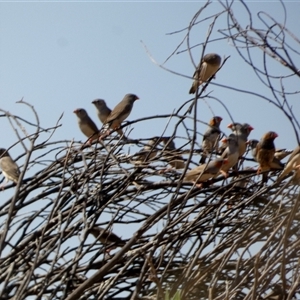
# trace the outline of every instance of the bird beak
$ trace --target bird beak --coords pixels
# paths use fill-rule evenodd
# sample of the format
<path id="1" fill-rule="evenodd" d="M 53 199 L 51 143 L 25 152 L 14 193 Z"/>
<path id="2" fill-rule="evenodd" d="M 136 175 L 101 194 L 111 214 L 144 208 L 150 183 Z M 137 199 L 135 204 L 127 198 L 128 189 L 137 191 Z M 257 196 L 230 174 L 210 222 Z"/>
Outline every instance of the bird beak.
<path id="1" fill-rule="evenodd" d="M 227 138 L 223 138 L 221 141 L 224 143 L 228 142 L 228 139 Z"/>
<path id="2" fill-rule="evenodd" d="M 278 134 L 276 133 L 273 134 L 274 138 L 274 139 L 278 137 Z"/>
<path id="3" fill-rule="evenodd" d="M 231 128 L 230 129 L 234 126 L 233 125 L 231 122 L 228 126 L 227 124 L 227 128 Z"/>
<path id="4" fill-rule="evenodd" d="M 248 129 L 251 131 L 255 129 L 253 127 L 249 125 Z"/>
<path id="5" fill-rule="evenodd" d="M 76 108 L 73 112 L 73 113 L 77 113 L 78 111 Z"/>

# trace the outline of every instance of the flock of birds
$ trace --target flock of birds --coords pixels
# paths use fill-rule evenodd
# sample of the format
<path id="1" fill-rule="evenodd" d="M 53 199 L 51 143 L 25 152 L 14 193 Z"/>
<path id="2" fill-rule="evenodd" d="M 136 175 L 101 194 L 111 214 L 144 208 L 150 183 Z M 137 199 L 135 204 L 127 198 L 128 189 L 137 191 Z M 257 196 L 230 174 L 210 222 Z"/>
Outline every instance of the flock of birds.
<path id="1" fill-rule="evenodd" d="M 248 146 L 251 150 L 253 158 L 259 165 L 256 174 L 263 174 L 263 182 L 267 182 L 268 178 L 268 172 L 271 170 L 283 170 L 277 180 L 280 183 L 290 172 L 294 172 L 292 179 L 292 184 L 300 184 L 300 145 L 293 152 L 283 149 L 279 150 L 275 148 L 274 141 L 278 136 L 275 132 L 271 131 L 264 134 L 260 141 L 256 140 L 248 140 L 248 136 L 254 128 L 250 124 L 233 123 L 227 126 L 233 132 L 227 137 L 223 138 L 219 147 L 219 143 L 221 135 L 220 125 L 223 118 L 215 116 L 208 122 L 208 127 L 203 136 L 202 147 L 202 154 L 198 167 L 186 172 L 183 182 L 193 182 L 197 187 L 201 188 L 205 183 L 221 174 L 227 177 L 230 169 L 237 171 L 239 160 L 243 158 Z M 78 124 L 81 131 L 88 139 L 85 144 L 89 145 L 96 140 L 101 140 L 111 133 L 112 131 L 116 131 L 123 139 L 127 139 L 120 127 L 122 122 L 128 117 L 133 107 L 134 102 L 140 98 L 134 94 L 126 94 L 121 102 L 112 110 L 108 108 L 105 101 L 101 99 L 97 99 L 92 102 L 96 107 L 98 117 L 103 125 L 100 130 L 89 116 L 84 108 L 79 108 L 74 111 L 78 119 Z M 173 137 L 154 137 L 144 146 L 143 150 L 136 154 L 134 164 L 141 165 L 147 164 L 156 157 L 159 151 L 162 151 L 164 159 L 171 165 L 172 169 L 184 169 L 186 165 L 185 161 L 180 152 L 175 146 Z M 204 56 L 201 62 L 198 66 L 193 76 L 194 80 L 189 93 L 193 94 L 197 92 L 199 86 L 206 82 L 213 77 L 213 79 L 221 64 L 221 57 L 215 53 L 209 53 Z M 0 148 L 0 166 L 3 174 L 7 182 L 10 180 L 17 184 L 19 179 L 20 173 L 19 167 L 11 157 L 6 149 Z M 101 228 L 96 225 L 89 231 L 92 235 L 103 243 L 108 244 L 112 243 L 118 246 L 124 245 L 124 241 L 114 234 Z M 289 154 L 290 156 L 286 164 L 284 164 L 280 161 Z M 164 145 L 164 149 L 158 149 L 158 146 L 162 141 Z M 165 172 L 171 168 L 160 171 Z M 218 158 L 213 158 L 216 153 Z M 207 157 L 210 160 L 206 163 Z"/>
<path id="2" fill-rule="evenodd" d="M 269 170 L 283 170 L 281 174 L 278 178 L 279 183 L 287 174 L 294 170 L 293 183 L 298 184 L 300 180 L 300 145 L 293 151 L 279 151 L 275 149 L 274 141 L 278 136 L 275 132 L 271 131 L 264 134 L 260 141 L 256 140 L 252 140 L 248 141 L 248 137 L 253 128 L 248 124 L 233 123 L 227 126 L 233 131 L 228 137 L 222 139 L 222 144 L 219 148 L 219 140 L 221 135 L 220 124 L 223 118 L 216 116 L 209 121 L 207 129 L 203 136 L 202 147 L 202 156 L 199 163 L 199 166 L 187 172 L 183 180 L 187 182 L 192 182 L 198 187 L 202 187 L 202 183 L 221 174 L 227 177 L 230 169 L 237 171 L 237 166 L 239 159 L 241 159 L 245 153 L 248 145 L 252 150 L 253 159 L 259 163 L 257 174 L 263 174 L 263 182 L 267 182 Z M 134 102 L 140 98 L 134 94 L 126 94 L 121 102 L 112 110 L 107 106 L 105 101 L 101 99 L 97 99 L 91 102 L 96 106 L 98 117 L 103 125 L 100 130 L 87 113 L 85 109 L 81 108 L 75 109 L 74 112 L 77 116 L 79 128 L 88 139 L 85 145 L 89 145 L 96 140 L 100 141 L 115 130 L 123 139 L 127 139 L 120 127 L 122 122 L 128 117 L 132 110 Z M 162 151 L 165 159 L 174 169 L 181 169 L 185 168 L 185 162 L 182 156 L 176 148 L 172 137 L 156 137 L 151 140 L 137 156 L 134 164 L 141 164 L 154 158 L 159 151 L 157 147 L 160 142 L 164 142 L 164 148 Z M 194 80 L 189 92 L 191 94 L 196 93 L 199 86 L 213 78 L 220 67 L 221 63 L 221 57 L 215 53 L 210 53 L 205 55 L 196 70 L 193 76 Z M 20 175 L 20 171 L 18 166 L 10 156 L 7 150 L 2 148 L 0 151 L 0 166 L 7 182 L 10 180 L 17 183 Z M 281 159 L 290 154 L 291 154 L 286 165 L 281 162 Z M 218 153 L 219 157 L 212 159 L 213 155 Z M 206 163 L 207 156 L 211 159 Z"/>

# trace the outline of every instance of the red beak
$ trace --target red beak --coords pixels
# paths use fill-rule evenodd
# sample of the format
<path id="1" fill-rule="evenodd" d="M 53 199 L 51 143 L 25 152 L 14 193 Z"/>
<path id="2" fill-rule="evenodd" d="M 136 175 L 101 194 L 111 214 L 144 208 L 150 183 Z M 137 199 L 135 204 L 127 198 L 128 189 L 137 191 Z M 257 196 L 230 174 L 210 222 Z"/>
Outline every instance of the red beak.
<path id="1" fill-rule="evenodd" d="M 221 141 L 224 143 L 228 142 L 228 139 L 227 138 L 223 138 Z"/>

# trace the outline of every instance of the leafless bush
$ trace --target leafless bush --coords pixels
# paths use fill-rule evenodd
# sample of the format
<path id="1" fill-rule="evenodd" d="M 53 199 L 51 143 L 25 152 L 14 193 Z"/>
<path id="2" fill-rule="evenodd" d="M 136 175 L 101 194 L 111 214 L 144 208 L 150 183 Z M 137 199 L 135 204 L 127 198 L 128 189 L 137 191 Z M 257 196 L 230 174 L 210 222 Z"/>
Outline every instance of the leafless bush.
<path id="1" fill-rule="evenodd" d="M 177 122 L 173 135 L 176 142 L 180 139 L 184 146 L 179 149 L 186 159 L 187 167 L 183 172 L 158 172 L 167 165 L 161 151 L 149 165 L 142 167 L 132 164 L 134 157 L 128 153 L 133 144 L 143 147 L 148 139 L 124 142 L 116 136 L 81 150 L 82 143 L 67 140 L 55 141 L 55 132 L 61 125 L 61 119 L 51 128 L 44 129 L 33 107 L 31 107 L 37 121 L 33 123 L 3 111 L 2 117 L 8 117 L 24 149 L 22 171 L 18 185 L 9 184 L 4 188 L 14 190 L 13 197 L 0 201 L 1 229 L 0 244 L 1 250 L 0 299 L 163 299 L 167 290 L 172 296 L 177 290 L 181 290 L 181 299 L 276 299 L 270 297 L 275 295 L 280 299 L 294 299 L 299 291 L 300 207 L 299 187 L 288 184 L 289 178 L 277 185 L 278 172 L 271 172 L 268 185 L 261 185 L 255 169 L 244 170 L 246 166 L 253 166 L 250 154 L 240 163 L 239 176 L 233 173 L 226 180 L 219 176 L 212 185 L 200 189 L 182 181 L 184 172 L 198 163 L 200 150 L 199 133 L 196 129 L 197 124 L 206 120 L 199 120 L 195 108 L 192 115 L 187 114 L 191 104 L 196 108 L 198 100 L 214 96 L 207 95 L 203 85 L 196 96 L 185 103 L 172 115 L 153 116 L 148 118 L 176 118 Z M 288 117 L 298 140 L 299 124 L 288 98 L 299 91 L 285 91 L 285 84 L 291 77 L 300 76 L 295 62 L 299 55 L 299 41 L 284 25 L 280 24 L 264 11 L 258 15 L 265 27 L 257 28 L 249 11 L 248 27 L 243 28 L 235 13 L 233 4 L 220 2 L 221 10 L 209 18 L 201 19 L 203 13 L 211 3 L 206 3 L 195 15 L 189 26 L 180 32 L 186 31 L 186 36 L 169 58 L 177 54 L 190 56 L 196 66 L 198 61 L 191 55 L 191 48 L 202 47 L 204 54 L 206 45 L 215 41 L 211 39 L 211 33 L 218 31 L 222 39 L 227 39 L 272 94 L 272 98 L 229 86 L 241 93 L 250 93 L 274 106 Z M 88 232 L 95 224 L 118 233 L 118 229 L 126 227 L 128 234 L 125 246 L 107 254 L 107 247 L 92 237 Z M 198 45 L 191 45 L 189 37 L 205 21 L 210 23 L 207 39 Z M 269 69 L 269 63 L 281 64 L 287 75 L 274 74 Z M 218 28 L 215 21 L 226 16 L 227 28 Z M 252 51 L 261 51 L 263 64 L 253 59 Z M 38 171 L 29 179 L 26 172 L 33 168 Z M 187 135 L 178 137 L 178 128 L 184 129 Z M 141 119 L 130 122 L 133 126 L 146 120 Z M 21 100 L 20 105 L 30 105 Z M 240 2 L 247 12 L 247 5 Z M 35 132 L 29 135 L 33 126 Z M 215 85 L 223 87 L 214 80 Z"/>

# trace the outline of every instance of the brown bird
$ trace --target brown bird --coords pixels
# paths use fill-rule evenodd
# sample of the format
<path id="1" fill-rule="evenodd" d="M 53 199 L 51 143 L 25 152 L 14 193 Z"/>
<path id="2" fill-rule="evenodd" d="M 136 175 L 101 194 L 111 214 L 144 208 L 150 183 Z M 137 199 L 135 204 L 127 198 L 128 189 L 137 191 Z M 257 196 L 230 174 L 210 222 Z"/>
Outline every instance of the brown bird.
<path id="1" fill-rule="evenodd" d="M 20 171 L 18 166 L 15 162 L 11 157 L 6 149 L 2 148 L 0 148 L 0 166 L 7 183 L 10 180 L 17 184 L 20 175 Z"/>
<path id="2" fill-rule="evenodd" d="M 300 184 L 300 146 L 297 146 L 289 158 L 283 171 L 279 177 L 278 176 L 277 182 L 281 182 L 285 176 L 289 174 L 292 171 L 294 171 L 294 174 L 292 179 L 292 183 L 296 185 L 296 184 Z"/>
<path id="3" fill-rule="evenodd" d="M 227 138 L 223 138 L 222 141 L 227 146 L 225 150 L 222 154 L 221 158 L 229 160 L 228 161 L 228 163 L 222 165 L 221 170 L 226 173 L 226 176 L 227 178 L 229 169 L 236 165 L 237 164 L 239 157 L 239 153 L 238 142 L 235 134 L 230 134 Z"/>
<path id="4" fill-rule="evenodd" d="M 109 129 L 111 129 L 115 130 L 119 128 L 121 124 L 129 115 L 130 114 L 133 107 L 134 102 L 140 98 L 134 94 L 126 94 L 123 99 L 111 112 L 107 118 L 104 124 L 103 128 L 106 132 L 100 137 L 102 138 L 108 135 L 109 133 Z"/>
<path id="5" fill-rule="evenodd" d="M 238 141 L 239 153 L 239 157 L 242 157 L 246 151 L 247 145 L 246 143 L 249 135 L 254 128 L 250 125 L 246 123 L 243 124 L 239 123 L 232 123 L 227 126 L 227 127 L 231 129 L 234 135 L 235 134 L 236 136 Z"/>
<path id="6" fill-rule="evenodd" d="M 134 164 L 139 165 L 143 165 L 147 166 L 152 159 L 157 155 L 159 151 L 157 148 L 158 145 L 160 141 L 160 137 L 152 137 L 148 142 L 143 148 L 143 149 L 134 155 L 135 156 L 135 160 L 133 162 Z"/>
<path id="7" fill-rule="evenodd" d="M 275 150 L 274 140 L 277 136 L 278 137 L 277 133 L 276 133 L 272 131 L 265 133 L 257 145 L 256 149 L 257 149 L 256 159 L 259 164 L 259 167 L 256 174 L 260 174 L 262 172 L 267 171 L 271 169 L 271 165 L 274 158 Z"/>
<path id="8" fill-rule="evenodd" d="M 122 247 L 127 243 L 111 231 L 109 231 L 95 225 L 95 226 L 92 227 L 89 232 L 98 240 L 103 244 L 110 247 L 105 250 L 109 253 L 112 250 L 118 247 Z"/>
<path id="9" fill-rule="evenodd" d="M 280 160 L 287 156 L 289 154 L 283 154 L 283 152 L 289 152 L 284 149 L 284 151 L 281 149 L 277 151 L 275 148 L 275 152 L 274 157 L 271 163 L 271 169 L 274 170 L 282 170 L 284 167 L 284 165 Z M 257 145 L 259 142 L 258 140 L 252 139 L 248 141 L 247 142 L 247 143 L 251 150 L 252 156 L 256 162 L 257 160 Z M 275 154 L 279 153 L 278 154 L 278 155 Z"/>
<path id="10" fill-rule="evenodd" d="M 183 169 L 185 166 L 185 162 L 183 156 L 179 154 L 180 152 L 176 147 L 174 142 L 173 137 L 162 137 L 161 140 L 164 144 L 165 146 L 163 150 L 162 149 L 163 158 L 173 167 L 163 170 L 161 170 L 160 173 L 169 171 L 173 168 L 178 169 Z"/>
<path id="11" fill-rule="evenodd" d="M 89 138 L 88 144 L 89 143 L 98 138 L 99 132 L 98 128 L 97 127 L 90 117 L 88 115 L 85 109 L 81 108 L 74 110 L 74 112 L 76 115 L 78 119 L 78 123 L 79 127 L 83 134 Z"/>
<path id="12" fill-rule="evenodd" d="M 97 110 L 97 114 L 100 121 L 104 124 L 107 118 L 110 114 L 111 113 L 111 109 L 109 108 L 108 107 L 105 101 L 106 100 L 100 99 L 96 99 L 92 101 L 92 104 L 94 104 Z"/>
<path id="13" fill-rule="evenodd" d="M 189 94 L 194 94 L 197 90 L 199 86 L 203 83 L 207 81 L 213 76 L 215 75 L 221 64 L 221 58 L 218 54 L 214 53 L 210 53 L 205 55 L 204 55 L 203 59 L 197 67 L 195 72 L 194 73 L 193 78 L 195 79 L 189 91 Z"/>
<path id="14" fill-rule="evenodd" d="M 210 153 L 214 151 L 218 151 L 219 145 L 218 141 L 220 136 L 221 131 L 220 130 L 220 124 L 222 120 L 222 118 L 218 116 L 215 116 L 210 120 L 208 125 L 209 125 L 205 132 L 203 136 L 202 147 L 203 153 L 202 155 L 199 163 L 201 164 L 205 163 L 206 159 L 206 158 Z"/>
<path id="15" fill-rule="evenodd" d="M 111 113 L 111 110 L 107 105 L 105 101 L 106 100 L 100 99 L 96 99 L 92 101 L 92 102 L 95 106 L 97 110 L 97 114 L 99 119 L 102 123 L 102 124 L 106 124 L 105 123 L 108 117 Z M 119 135 L 124 137 L 125 138 L 124 134 L 122 129 L 118 129 L 115 131 L 117 131 Z"/>
<path id="16" fill-rule="evenodd" d="M 202 187 L 202 183 L 207 181 L 212 178 L 217 176 L 219 172 L 223 174 L 225 177 L 228 174 L 221 170 L 222 165 L 228 163 L 228 159 L 218 158 L 216 159 L 211 161 L 205 164 L 199 166 L 191 170 L 186 173 L 184 178 L 183 181 L 196 183 L 196 186 L 201 188 Z"/>

